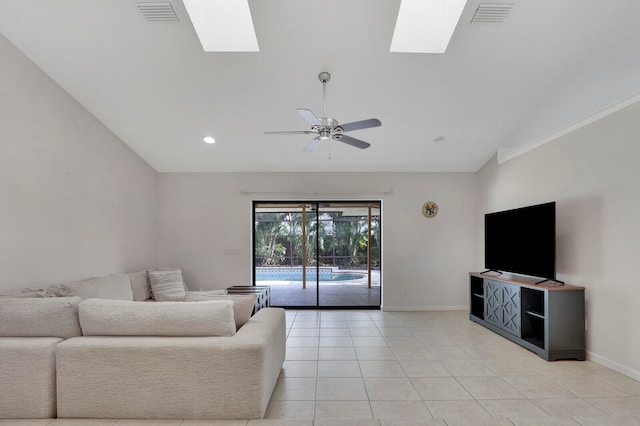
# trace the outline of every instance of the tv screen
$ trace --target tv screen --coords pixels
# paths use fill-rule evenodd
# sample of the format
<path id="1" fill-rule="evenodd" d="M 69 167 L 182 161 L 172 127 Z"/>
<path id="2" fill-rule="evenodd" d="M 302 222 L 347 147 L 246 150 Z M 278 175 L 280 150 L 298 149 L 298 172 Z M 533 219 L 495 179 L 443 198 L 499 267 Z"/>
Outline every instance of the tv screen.
<path id="1" fill-rule="evenodd" d="M 485 269 L 507 272 L 555 280 L 555 202 L 486 214 L 485 217 Z"/>

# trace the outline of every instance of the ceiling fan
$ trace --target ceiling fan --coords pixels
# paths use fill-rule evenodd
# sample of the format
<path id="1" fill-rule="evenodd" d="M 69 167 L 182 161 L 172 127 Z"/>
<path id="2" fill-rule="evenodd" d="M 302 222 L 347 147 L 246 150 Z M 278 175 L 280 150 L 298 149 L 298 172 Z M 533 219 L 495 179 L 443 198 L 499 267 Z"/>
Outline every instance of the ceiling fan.
<path id="1" fill-rule="evenodd" d="M 321 141 L 330 139 L 344 143 L 362 149 L 368 148 L 370 144 L 361 140 L 345 135 L 344 132 L 381 126 L 381 121 L 377 119 L 370 119 L 343 124 L 339 124 L 337 120 L 327 117 L 326 110 L 326 83 L 330 80 L 331 76 L 329 72 L 322 72 L 317 76 L 323 85 L 323 116 L 319 118 L 311 111 L 307 109 L 298 108 L 297 111 L 311 126 L 311 130 L 297 131 L 286 131 L 264 132 L 266 134 L 318 134 L 315 138 L 311 140 L 304 150 L 306 152 L 310 152 L 314 151 Z"/>

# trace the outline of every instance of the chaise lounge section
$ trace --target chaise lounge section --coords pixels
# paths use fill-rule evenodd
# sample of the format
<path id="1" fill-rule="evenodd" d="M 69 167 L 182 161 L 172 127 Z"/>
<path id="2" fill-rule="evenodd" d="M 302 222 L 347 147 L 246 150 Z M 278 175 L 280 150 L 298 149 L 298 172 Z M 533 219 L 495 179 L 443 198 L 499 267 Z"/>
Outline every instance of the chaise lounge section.
<path id="1" fill-rule="evenodd" d="M 58 388 L 58 417 L 67 418 L 225 419 L 254 419 L 263 417 L 282 366 L 285 355 L 285 318 L 283 309 L 267 308 L 259 311 L 232 336 L 218 337 L 116 336 L 85 336 L 73 338 L 58 344 L 56 349 Z M 211 302 L 192 302 L 206 304 Z"/>

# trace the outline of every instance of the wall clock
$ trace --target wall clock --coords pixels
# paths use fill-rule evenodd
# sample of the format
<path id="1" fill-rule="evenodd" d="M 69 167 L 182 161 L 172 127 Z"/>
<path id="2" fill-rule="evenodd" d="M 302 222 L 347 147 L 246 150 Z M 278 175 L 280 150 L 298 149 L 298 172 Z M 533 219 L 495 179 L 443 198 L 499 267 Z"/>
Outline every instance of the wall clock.
<path id="1" fill-rule="evenodd" d="M 428 201 L 423 204 L 422 209 L 422 213 L 425 217 L 430 218 L 431 218 L 435 217 L 438 213 L 438 206 L 436 202 L 432 201 Z"/>

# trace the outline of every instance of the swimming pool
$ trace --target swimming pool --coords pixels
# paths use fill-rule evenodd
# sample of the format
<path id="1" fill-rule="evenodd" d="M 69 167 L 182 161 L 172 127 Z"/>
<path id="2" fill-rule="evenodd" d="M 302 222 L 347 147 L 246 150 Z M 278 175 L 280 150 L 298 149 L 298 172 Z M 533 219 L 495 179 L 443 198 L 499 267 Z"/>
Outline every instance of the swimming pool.
<path id="1" fill-rule="evenodd" d="M 302 281 L 302 269 L 282 269 L 278 268 L 268 269 L 260 269 L 256 268 L 256 281 Z M 350 272 L 342 272 L 336 273 L 327 268 L 320 268 L 319 281 L 345 281 L 362 279 L 366 276 L 360 273 Z M 307 281 L 316 281 L 316 270 L 315 269 L 308 269 L 306 275 Z"/>

